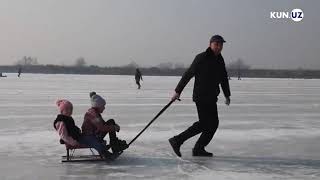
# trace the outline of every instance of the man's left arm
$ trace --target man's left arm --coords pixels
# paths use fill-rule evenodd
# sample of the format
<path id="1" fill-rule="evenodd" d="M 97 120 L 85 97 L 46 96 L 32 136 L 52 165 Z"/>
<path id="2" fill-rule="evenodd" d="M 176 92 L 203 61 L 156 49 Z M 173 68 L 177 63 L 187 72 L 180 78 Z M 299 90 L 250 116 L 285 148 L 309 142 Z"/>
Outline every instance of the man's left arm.
<path id="1" fill-rule="evenodd" d="M 228 75 L 225 65 L 223 58 L 222 59 L 222 76 L 221 85 L 224 95 L 226 99 L 226 104 L 229 105 L 230 103 L 230 97 L 231 95 L 229 83 Z"/>

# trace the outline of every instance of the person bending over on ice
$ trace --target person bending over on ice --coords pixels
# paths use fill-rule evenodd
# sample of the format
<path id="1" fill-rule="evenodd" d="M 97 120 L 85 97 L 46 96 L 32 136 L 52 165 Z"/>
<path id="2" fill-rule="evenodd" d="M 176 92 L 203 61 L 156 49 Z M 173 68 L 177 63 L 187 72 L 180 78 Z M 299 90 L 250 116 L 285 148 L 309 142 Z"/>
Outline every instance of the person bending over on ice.
<path id="1" fill-rule="evenodd" d="M 115 133 L 120 131 L 120 126 L 112 119 L 107 120 L 109 121 L 104 121 L 104 120 L 101 115 L 105 109 L 106 101 L 100 96 L 94 92 L 91 92 L 90 94 L 91 108 L 86 112 L 82 126 L 82 130 L 84 134 L 89 135 L 93 135 L 99 139 L 99 141 L 103 142 L 105 140 L 103 140 L 107 133 L 109 133 L 110 143 L 111 148 L 113 153 L 117 153 L 122 151 L 128 148 L 126 141 L 118 139 Z"/>
<path id="2" fill-rule="evenodd" d="M 73 110 L 73 106 L 71 102 L 67 100 L 58 100 L 56 103 L 60 112 L 60 114 L 58 114 L 56 119 L 53 124 L 54 127 L 58 133 L 60 137 L 60 142 L 63 144 L 69 145 L 70 146 L 77 147 L 82 145 L 90 147 L 96 149 L 103 158 L 108 158 L 112 157 L 112 153 L 109 152 L 108 149 L 107 145 L 100 142 L 98 140 L 95 136 L 89 135 L 83 135 L 81 132 L 80 128 L 77 127 L 72 117 L 71 117 Z"/>

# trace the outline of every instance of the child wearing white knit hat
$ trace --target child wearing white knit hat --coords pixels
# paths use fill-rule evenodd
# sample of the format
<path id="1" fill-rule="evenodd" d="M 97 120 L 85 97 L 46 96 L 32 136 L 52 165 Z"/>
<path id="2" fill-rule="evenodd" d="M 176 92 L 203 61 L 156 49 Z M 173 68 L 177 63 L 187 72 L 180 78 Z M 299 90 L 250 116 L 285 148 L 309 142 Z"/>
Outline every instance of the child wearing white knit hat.
<path id="1" fill-rule="evenodd" d="M 116 153 L 120 152 L 129 147 L 128 146 L 126 142 L 126 141 L 118 139 L 115 133 L 120 131 L 120 126 L 112 119 L 107 120 L 109 121 L 105 121 L 102 117 L 101 113 L 105 110 L 106 100 L 99 95 L 95 92 L 91 92 L 90 95 L 91 108 L 86 112 L 82 126 L 82 132 L 87 135 L 94 135 L 102 141 L 104 141 L 103 138 L 107 135 L 105 134 L 109 133 L 110 141 L 110 145 L 113 152 Z"/>

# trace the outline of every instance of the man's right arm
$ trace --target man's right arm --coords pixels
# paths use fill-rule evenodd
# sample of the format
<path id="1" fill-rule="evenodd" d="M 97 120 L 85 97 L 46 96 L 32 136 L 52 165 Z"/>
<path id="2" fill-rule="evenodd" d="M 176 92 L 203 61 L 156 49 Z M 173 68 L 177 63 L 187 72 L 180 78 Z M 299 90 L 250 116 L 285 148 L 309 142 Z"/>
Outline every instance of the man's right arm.
<path id="1" fill-rule="evenodd" d="M 198 56 L 196 56 L 193 62 L 183 75 L 176 88 L 175 87 L 175 92 L 179 94 L 180 95 L 183 90 L 190 80 L 195 74 L 195 72 L 196 66 L 199 60 Z"/>

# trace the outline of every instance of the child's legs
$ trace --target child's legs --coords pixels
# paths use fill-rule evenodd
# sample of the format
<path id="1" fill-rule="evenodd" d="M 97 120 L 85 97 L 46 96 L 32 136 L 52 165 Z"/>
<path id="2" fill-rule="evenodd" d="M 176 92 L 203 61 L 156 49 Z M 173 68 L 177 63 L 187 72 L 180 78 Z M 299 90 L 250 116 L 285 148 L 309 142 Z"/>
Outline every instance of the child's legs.
<path id="1" fill-rule="evenodd" d="M 89 147 L 93 148 L 99 152 L 99 154 L 103 154 L 108 149 L 106 145 L 102 143 L 100 143 L 98 139 L 95 136 L 91 135 L 87 135 L 85 136 L 81 136 L 79 140 L 78 140 L 80 144 L 83 144 L 88 146 Z"/>
<path id="2" fill-rule="evenodd" d="M 110 144 L 116 141 L 117 140 L 116 133 L 117 132 L 112 131 L 114 132 L 109 132 Z M 106 124 L 104 125 L 116 125 L 115 121 L 113 120 L 115 119 L 110 119 L 104 123 Z"/>

